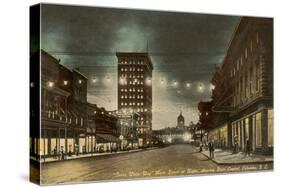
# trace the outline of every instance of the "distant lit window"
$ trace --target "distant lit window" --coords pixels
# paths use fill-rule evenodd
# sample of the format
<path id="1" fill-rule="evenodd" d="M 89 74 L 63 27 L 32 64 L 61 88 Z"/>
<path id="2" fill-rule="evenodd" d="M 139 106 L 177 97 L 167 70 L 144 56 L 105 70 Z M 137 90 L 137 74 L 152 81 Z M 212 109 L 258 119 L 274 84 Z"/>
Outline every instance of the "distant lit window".
<path id="1" fill-rule="evenodd" d="M 273 110 L 271 109 L 269 110 L 268 111 L 268 146 L 271 146 L 272 148 L 274 139 L 273 136 L 273 128 L 274 130 L 273 123 Z"/>
<path id="2" fill-rule="evenodd" d="M 253 49 L 253 43 L 251 39 L 250 44 L 250 50 L 252 53 Z"/>
<path id="3" fill-rule="evenodd" d="M 82 117 L 80 121 L 81 125 L 82 127 L 83 125 L 83 119 Z"/>

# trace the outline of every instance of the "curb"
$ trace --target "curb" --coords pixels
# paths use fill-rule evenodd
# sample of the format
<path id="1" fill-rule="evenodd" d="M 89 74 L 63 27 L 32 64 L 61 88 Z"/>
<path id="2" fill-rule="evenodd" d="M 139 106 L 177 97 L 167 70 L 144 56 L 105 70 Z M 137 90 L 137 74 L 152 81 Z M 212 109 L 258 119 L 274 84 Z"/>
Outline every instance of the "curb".
<path id="1" fill-rule="evenodd" d="M 210 159 L 209 156 L 201 152 L 200 153 L 209 159 L 213 162 L 218 165 L 237 165 L 252 164 L 260 164 L 273 163 L 273 161 L 263 161 L 247 162 L 234 162 L 230 163 L 224 162 L 219 162 L 213 159 Z"/>
<path id="2" fill-rule="evenodd" d="M 75 158 L 71 158 L 63 160 L 46 161 L 40 161 L 40 162 L 34 159 L 29 159 L 36 162 L 39 162 L 41 164 L 53 163 L 60 162 L 64 162 L 73 160 L 89 158 L 94 158 L 108 156 L 115 156 L 124 154 L 135 153 L 144 151 L 148 151 L 156 149 L 159 149 L 159 147 L 154 147 L 156 148 L 151 148 L 147 149 L 149 148 L 135 150 L 123 152 L 117 153 L 106 153 L 99 155 L 92 155 L 79 157 Z"/>

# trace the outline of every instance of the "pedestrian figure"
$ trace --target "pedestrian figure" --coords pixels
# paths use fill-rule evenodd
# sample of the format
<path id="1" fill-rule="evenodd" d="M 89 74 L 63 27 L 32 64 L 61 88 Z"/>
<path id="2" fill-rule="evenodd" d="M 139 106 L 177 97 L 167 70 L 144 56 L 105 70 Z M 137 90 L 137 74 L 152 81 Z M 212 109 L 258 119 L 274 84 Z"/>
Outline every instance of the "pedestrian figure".
<path id="1" fill-rule="evenodd" d="M 64 149 L 62 145 L 61 147 L 60 156 L 60 160 L 64 160 Z"/>
<path id="2" fill-rule="evenodd" d="M 212 140 L 208 143 L 209 152 L 210 156 L 210 159 L 214 158 L 214 144 Z"/>
<path id="3" fill-rule="evenodd" d="M 236 154 L 238 151 L 238 142 L 236 134 L 234 137 L 234 143 L 233 154 Z"/>
<path id="4" fill-rule="evenodd" d="M 203 146 L 202 142 L 200 142 L 199 148 L 199 152 L 202 152 Z"/>
<path id="5" fill-rule="evenodd" d="M 248 138 L 247 138 L 246 142 L 245 151 L 245 155 L 248 156 L 250 155 L 250 142 Z"/>
<path id="6" fill-rule="evenodd" d="M 54 158 L 56 158 L 57 152 L 57 150 L 55 146 L 53 150 L 54 156 Z"/>

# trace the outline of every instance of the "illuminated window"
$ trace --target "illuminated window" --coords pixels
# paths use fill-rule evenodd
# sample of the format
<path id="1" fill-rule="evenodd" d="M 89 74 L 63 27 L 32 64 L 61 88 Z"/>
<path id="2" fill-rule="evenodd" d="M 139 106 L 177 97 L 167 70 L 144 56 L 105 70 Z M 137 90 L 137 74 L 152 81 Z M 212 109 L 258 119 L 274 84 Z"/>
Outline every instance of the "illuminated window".
<path id="1" fill-rule="evenodd" d="M 261 113 L 257 113 L 256 116 L 256 146 L 261 146 L 262 144 L 262 136 L 261 121 Z"/>
<path id="2" fill-rule="evenodd" d="M 268 111 L 268 146 L 273 146 L 274 139 L 273 132 L 274 134 L 273 130 L 274 128 L 273 121 L 273 110 L 271 109 L 269 110 Z"/>
<path id="3" fill-rule="evenodd" d="M 250 44 L 250 50 L 252 53 L 253 49 L 253 43 L 251 39 Z"/>
<path id="4" fill-rule="evenodd" d="M 80 121 L 81 125 L 82 127 L 83 125 L 83 119 L 82 117 Z"/>
<path id="5" fill-rule="evenodd" d="M 248 52 L 246 47 L 245 49 L 245 56 L 246 60 L 248 56 Z"/>

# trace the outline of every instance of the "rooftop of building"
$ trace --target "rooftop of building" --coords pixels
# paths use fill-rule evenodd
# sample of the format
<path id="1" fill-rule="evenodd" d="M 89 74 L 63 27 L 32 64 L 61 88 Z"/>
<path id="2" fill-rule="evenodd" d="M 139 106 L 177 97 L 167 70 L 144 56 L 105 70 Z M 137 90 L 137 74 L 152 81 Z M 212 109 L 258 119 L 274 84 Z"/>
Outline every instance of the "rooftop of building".
<path id="1" fill-rule="evenodd" d="M 152 69 L 154 68 L 148 52 L 116 52 L 116 56 L 119 57 L 144 57 L 148 59 L 149 61 L 149 63 Z"/>

